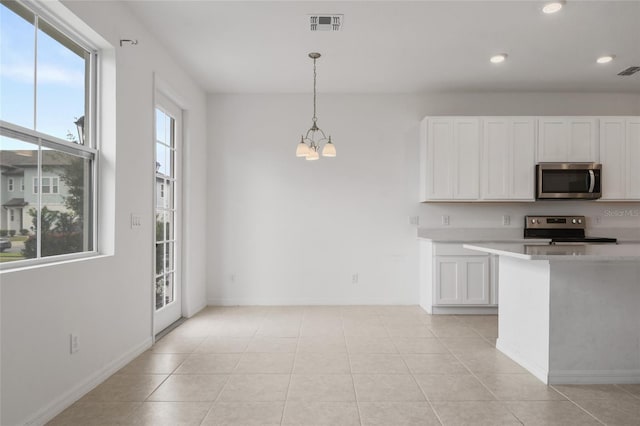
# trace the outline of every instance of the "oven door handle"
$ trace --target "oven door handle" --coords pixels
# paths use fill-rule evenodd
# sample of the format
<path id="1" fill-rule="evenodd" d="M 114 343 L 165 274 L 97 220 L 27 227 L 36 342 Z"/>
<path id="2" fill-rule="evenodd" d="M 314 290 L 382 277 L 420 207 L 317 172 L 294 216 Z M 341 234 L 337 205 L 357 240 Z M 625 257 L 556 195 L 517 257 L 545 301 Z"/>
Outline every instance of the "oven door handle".
<path id="1" fill-rule="evenodd" d="M 592 170 L 588 170 L 590 178 L 590 183 L 588 191 L 589 193 L 593 193 L 594 191 L 596 180 L 595 176 L 595 172 Z"/>

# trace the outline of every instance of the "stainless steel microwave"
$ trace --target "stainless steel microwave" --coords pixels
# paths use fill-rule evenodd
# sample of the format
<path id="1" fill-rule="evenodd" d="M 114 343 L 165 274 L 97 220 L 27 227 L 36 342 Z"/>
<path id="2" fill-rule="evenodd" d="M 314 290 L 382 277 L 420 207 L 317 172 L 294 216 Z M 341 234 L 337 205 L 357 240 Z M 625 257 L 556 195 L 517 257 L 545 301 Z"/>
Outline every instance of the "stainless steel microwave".
<path id="1" fill-rule="evenodd" d="M 539 163 L 536 167 L 536 199 L 597 199 L 601 197 L 601 164 L 595 163 Z"/>

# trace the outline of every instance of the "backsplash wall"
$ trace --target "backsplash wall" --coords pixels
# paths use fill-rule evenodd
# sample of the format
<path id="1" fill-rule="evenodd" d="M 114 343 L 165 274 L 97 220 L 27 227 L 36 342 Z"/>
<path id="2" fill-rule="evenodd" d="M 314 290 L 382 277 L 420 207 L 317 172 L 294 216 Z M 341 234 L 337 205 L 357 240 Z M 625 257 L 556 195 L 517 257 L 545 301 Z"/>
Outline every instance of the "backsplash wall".
<path id="1" fill-rule="evenodd" d="M 420 218 L 420 227 L 447 228 L 487 227 L 496 228 L 506 227 L 515 228 L 523 228 L 525 215 L 582 215 L 587 217 L 587 229 L 606 228 L 633 228 L 640 229 L 640 202 L 613 203 L 609 202 L 587 201 L 575 201 L 564 200 L 560 201 L 541 201 L 525 203 L 421 203 L 417 210 Z M 450 226 L 442 225 L 442 215 L 449 216 Z M 510 225 L 503 226 L 503 215 L 509 216 Z"/>

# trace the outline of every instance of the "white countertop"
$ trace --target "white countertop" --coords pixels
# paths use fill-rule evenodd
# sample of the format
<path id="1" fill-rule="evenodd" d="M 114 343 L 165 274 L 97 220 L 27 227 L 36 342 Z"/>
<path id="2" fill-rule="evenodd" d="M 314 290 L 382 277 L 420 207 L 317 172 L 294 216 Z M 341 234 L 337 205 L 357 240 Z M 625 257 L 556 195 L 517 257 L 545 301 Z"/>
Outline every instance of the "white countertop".
<path id="1" fill-rule="evenodd" d="M 463 244 L 464 248 L 488 253 L 528 260 L 571 261 L 640 261 L 640 244 L 635 243 L 611 244 L 558 244 L 554 245 L 544 244 L 500 243 L 479 243 L 475 244 Z"/>
<path id="2" fill-rule="evenodd" d="M 453 243 L 478 242 L 525 242 L 522 228 L 418 228 L 418 238 L 430 240 L 434 242 Z M 543 242 L 551 240 L 540 239 L 535 241 Z"/>
<path id="3" fill-rule="evenodd" d="M 522 228 L 508 228 L 418 228 L 418 237 L 424 239 L 434 242 L 449 243 L 484 242 L 531 242 L 535 243 L 540 242 L 548 242 L 551 240 L 545 239 L 524 239 Z M 640 243 L 640 228 L 593 228 L 587 230 L 587 236 L 594 237 L 600 237 L 617 238 L 620 243 Z"/>

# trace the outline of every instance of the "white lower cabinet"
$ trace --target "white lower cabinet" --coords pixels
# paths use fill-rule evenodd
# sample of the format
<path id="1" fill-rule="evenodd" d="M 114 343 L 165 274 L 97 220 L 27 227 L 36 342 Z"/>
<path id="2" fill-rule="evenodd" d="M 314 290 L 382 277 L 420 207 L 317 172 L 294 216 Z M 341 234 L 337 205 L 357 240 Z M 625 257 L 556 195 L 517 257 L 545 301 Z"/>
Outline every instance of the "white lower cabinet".
<path id="1" fill-rule="evenodd" d="M 420 304 L 429 313 L 475 314 L 486 313 L 495 313 L 497 306 L 497 259 L 491 256 L 463 248 L 461 243 L 434 243 L 428 240 L 420 240 L 421 267 Z"/>
<path id="2" fill-rule="evenodd" d="M 489 256 L 437 256 L 435 260 L 436 265 L 435 280 L 435 304 L 440 305 L 489 305 Z"/>

